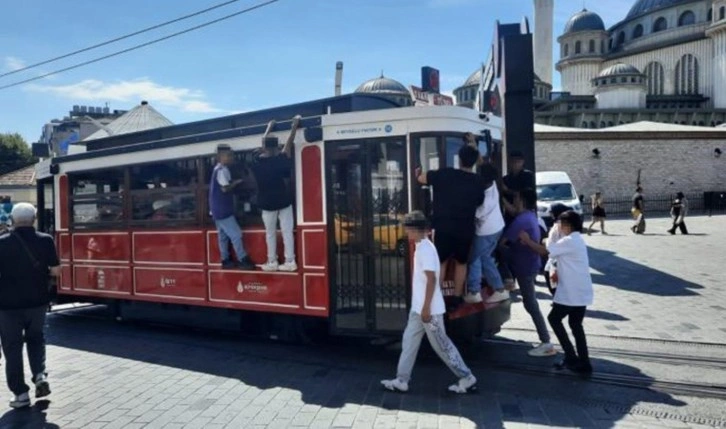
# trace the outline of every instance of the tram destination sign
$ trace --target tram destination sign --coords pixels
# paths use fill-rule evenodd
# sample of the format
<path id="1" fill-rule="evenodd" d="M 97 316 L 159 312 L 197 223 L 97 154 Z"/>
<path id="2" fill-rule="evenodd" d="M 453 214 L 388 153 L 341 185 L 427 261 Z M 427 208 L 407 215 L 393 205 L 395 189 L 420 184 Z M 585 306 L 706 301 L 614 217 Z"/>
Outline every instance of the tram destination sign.
<path id="1" fill-rule="evenodd" d="M 425 91 L 425 90 L 419 87 L 411 85 L 410 87 L 410 91 L 416 105 L 454 105 L 453 98 L 449 96 Z"/>

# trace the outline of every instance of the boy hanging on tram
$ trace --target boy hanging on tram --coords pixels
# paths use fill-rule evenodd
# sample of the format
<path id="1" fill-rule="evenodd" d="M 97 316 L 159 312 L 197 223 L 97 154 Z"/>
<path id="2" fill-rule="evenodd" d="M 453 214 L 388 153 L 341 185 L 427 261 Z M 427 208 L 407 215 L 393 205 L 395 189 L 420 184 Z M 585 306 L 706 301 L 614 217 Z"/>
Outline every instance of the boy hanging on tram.
<path id="1" fill-rule="evenodd" d="M 293 168 L 293 157 L 292 150 L 296 133 L 302 116 L 296 115 L 293 119 L 290 133 L 284 147 L 280 150 L 278 137 L 268 136 L 275 124 L 274 120 L 270 121 L 262 138 L 262 149 L 255 157 L 251 168 L 257 184 L 257 202 L 262 211 L 262 217 L 265 228 L 267 253 L 267 262 L 261 266 L 264 271 L 285 271 L 290 272 L 297 271 L 298 267 L 296 263 L 293 231 L 294 223 L 293 203 L 294 197 L 290 184 L 291 175 Z M 284 248 L 284 264 L 278 264 L 277 247 L 277 225 L 279 219 Z"/>

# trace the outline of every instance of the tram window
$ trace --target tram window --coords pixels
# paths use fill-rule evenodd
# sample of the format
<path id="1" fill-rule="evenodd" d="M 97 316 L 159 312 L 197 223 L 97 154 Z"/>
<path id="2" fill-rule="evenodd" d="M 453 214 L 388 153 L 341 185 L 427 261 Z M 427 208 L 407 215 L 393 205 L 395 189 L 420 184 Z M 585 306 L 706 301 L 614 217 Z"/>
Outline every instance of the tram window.
<path id="1" fill-rule="evenodd" d="M 445 138 L 446 156 L 446 167 L 459 168 L 459 160 L 458 153 L 460 149 L 464 144 L 463 140 L 461 136 L 448 136 Z"/>
<path id="2" fill-rule="evenodd" d="M 90 227 L 94 224 L 101 224 L 105 226 L 116 223 L 121 224 L 123 220 L 123 211 L 124 191 L 123 187 L 124 173 L 122 169 L 106 169 L 101 171 L 83 172 L 73 173 L 69 175 L 72 193 L 70 197 L 73 227 L 84 228 Z"/>
<path id="3" fill-rule="evenodd" d="M 197 159 L 180 160 L 136 165 L 130 168 L 131 184 L 131 219 L 133 223 L 141 225 L 156 225 L 160 222 L 194 222 L 197 218 Z"/>

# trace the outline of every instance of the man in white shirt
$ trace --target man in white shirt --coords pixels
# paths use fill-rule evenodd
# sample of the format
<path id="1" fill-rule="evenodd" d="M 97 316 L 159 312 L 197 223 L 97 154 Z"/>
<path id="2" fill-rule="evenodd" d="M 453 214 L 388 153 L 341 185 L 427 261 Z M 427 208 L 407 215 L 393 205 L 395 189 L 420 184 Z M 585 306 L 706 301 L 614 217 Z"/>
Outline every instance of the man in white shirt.
<path id="1" fill-rule="evenodd" d="M 404 225 L 409 239 L 415 241 L 414 265 L 412 281 L 412 293 L 411 310 L 402 341 L 402 349 L 398 364 L 397 377 L 393 379 L 380 381 L 384 388 L 392 391 L 407 392 L 412 371 L 421 342 L 425 333 L 433 349 L 441 359 L 460 380 L 449 387 L 449 392 L 464 393 L 474 389 L 477 380 L 463 361 L 459 352 L 446 334 L 444 324 L 445 305 L 439 284 L 440 276 L 440 263 L 436 247 L 429 239 L 430 227 L 426 218 L 420 210 L 405 216 Z"/>
<path id="2" fill-rule="evenodd" d="M 481 290 L 482 286 L 482 276 L 486 281 L 488 286 L 495 290 L 493 294 L 487 298 L 487 303 L 494 303 L 509 300 L 509 292 L 505 290 L 503 281 L 495 262 L 493 255 L 503 231 L 505 224 L 500 205 L 500 197 L 496 181 L 498 174 L 494 166 L 489 163 L 487 158 L 481 157 L 482 163 L 481 167 L 485 181 L 488 185 L 484 193 L 484 202 L 478 208 L 476 212 L 476 233 L 470 257 L 467 280 L 467 294 L 463 297 L 466 303 L 477 303 L 482 302 Z"/>
<path id="3" fill-rule="evenodd" d="M 519 235 L 522 242 L 541 254 L 557 259 L 557 288 L 553 300 L 554 304 L 552 310 L 548 316 L 549 323 L 556 335 L 565 354 L 564 360 L 556 365 L 557 369 L 569 369 L 576 372 L 587 374 L 592 372 L 586 338 L 583 326 L 583 321 L 587 306 L 592 305 L 594 293 L 590 274 L 587 247 L 581 234 L 583 229 L 582 218 L 573 211 L 568 211 L 559 216 L 560 227 L 563 237 L 555 243 L 548 243 L 547 249 L 534 241 L 525 233 Z M 576 352 L 561 321 L 568 316 L 568 322 L 576 342 Z"/>

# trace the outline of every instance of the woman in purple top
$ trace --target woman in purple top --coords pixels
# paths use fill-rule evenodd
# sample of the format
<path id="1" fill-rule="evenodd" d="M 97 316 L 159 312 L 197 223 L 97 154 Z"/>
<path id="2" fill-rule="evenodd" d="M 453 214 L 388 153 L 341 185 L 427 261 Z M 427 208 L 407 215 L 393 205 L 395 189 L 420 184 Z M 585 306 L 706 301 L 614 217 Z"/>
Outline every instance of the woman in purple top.
<path id="1" fill-rule="evenodd" d="M 534 241 L 540 242 L 541 234 L 536 209 L 537 196 L 534 189 L 525 189 L 518 192 L 515 196 L 513 203 L 516 215 L 513 221 L 505 230 L 501 244 L 504 248 L 508 264 L 519 285 L 524 306 L 534 322 L 541 344 L 529 351 L 530 356 L 551 356 L 557 353 L 550 342 L 550 337 L 545 320 L 540 310 L 535 293 L 535 280 L 541 266 L 541 257 L 528 246 L 520 241 L 519 237 L 522 232 L 526 232 Z"/>

